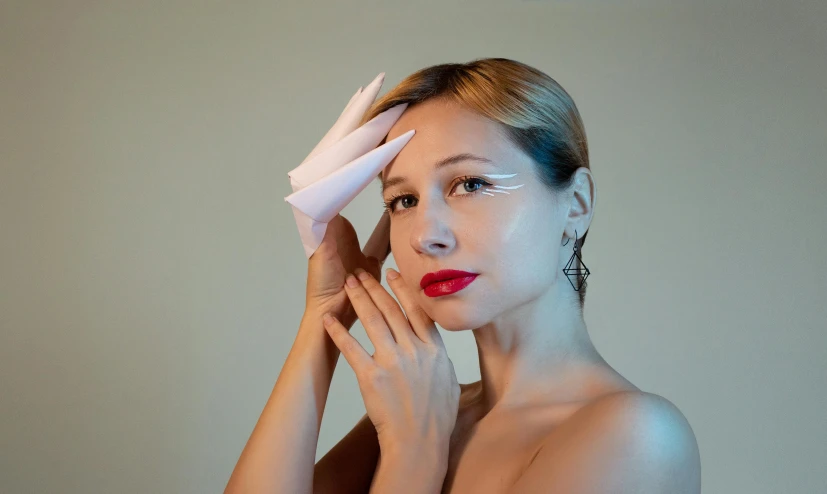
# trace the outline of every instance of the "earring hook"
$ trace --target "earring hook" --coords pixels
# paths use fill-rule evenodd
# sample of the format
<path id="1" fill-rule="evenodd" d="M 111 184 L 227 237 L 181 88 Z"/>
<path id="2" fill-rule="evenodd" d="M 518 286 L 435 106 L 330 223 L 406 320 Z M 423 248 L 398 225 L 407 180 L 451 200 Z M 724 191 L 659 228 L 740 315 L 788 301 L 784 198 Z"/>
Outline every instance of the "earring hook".
<path id="1" fill-rule="evenodd" d="M 574 246 L 576 249 L 577 233 L 576 228 L 575 230 L 575 246 Z M 567 245 L 570 239 L 569 237 L 564 245 L 563 243 L 563 246 Z"/>

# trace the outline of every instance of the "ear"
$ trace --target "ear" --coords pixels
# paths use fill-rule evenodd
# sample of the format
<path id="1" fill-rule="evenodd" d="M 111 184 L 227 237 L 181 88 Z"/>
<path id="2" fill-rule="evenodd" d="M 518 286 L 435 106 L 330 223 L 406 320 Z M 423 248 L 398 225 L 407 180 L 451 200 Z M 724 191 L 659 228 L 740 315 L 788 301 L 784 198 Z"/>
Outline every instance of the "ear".
<path id="1" fill-rule="evenodd" d="M 580 167 L 575 173 L 573 178 L 568 197 L 570 197 L 568 214 L 565 229 L 565 235 L 570 238 L 574 239 L 576 234 L 578 241 L 583 236 L 590 226 L 591 221 L 594 213 L 594 207 L 596 203 L 596 184 L 590 170 L 585 167 Z"/>

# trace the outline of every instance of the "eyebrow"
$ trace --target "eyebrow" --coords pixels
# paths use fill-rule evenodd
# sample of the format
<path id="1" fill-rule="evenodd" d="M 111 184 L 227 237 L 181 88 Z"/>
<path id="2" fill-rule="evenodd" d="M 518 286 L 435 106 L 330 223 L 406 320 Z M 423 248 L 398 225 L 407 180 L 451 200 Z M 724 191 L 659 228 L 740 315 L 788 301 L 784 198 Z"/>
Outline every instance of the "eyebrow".
<path id="1" fill-rule="evenodd" d="M 437 170 L 444 167 L 466 161 L 472 161 L 489 164 L 493 164 L 493 161 L 487 158 L 469 153 L 461 153 L 444 158 L 436 162 L 433 166 L 433 170 Z M 390 188 L 407 182 L 407 177 L 399 176 L 382 181 L 382 193 L 384 194 L 385 191 Z"/>

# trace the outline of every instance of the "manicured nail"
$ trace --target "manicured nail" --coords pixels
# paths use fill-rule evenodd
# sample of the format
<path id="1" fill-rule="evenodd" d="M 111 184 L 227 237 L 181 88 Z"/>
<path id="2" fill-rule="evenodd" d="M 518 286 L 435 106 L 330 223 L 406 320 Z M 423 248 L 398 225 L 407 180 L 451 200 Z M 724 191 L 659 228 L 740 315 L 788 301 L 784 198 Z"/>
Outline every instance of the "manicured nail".
<path id="1" fill-rule="evenodd" d="M 348 274 L 346 281 L 348 285 L 349 286 L 353 288 L 353 287 L 357 287 L 359 284 L 358 280 L 351 274 Z"/>
<path id="2" fill-rule="evenodd" d="M 397 279 L 399 275 L 400 274 L 391 268 L 386 269 L 386 275 L 387 279 L 392 280 Z"/>

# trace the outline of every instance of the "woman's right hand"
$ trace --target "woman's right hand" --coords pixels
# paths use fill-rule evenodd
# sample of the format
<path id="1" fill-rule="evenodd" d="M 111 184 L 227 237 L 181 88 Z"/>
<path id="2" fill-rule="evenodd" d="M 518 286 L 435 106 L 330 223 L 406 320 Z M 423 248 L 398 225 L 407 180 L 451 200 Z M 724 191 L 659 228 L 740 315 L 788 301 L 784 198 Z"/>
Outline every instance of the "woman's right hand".
<path id="1" fill-rule="evenodd" d="M 360 126 L 361 120 L 374 101 L 384 80 L 384 73 L 380 73 L 370 84 L 353 95 L 335 123 L 300 165 L 289 172 L 293 194 L 285 198 L 293 207 L 306 252 L 318 242 L 321 218 L 330 218 L 334 211 L 341 211 L 399 152 L 414 135 L 413 129 L 383 144 L 390 129 L 407 107 L 407 103 L 399 104 L 385 110 Z M 326 223 L 324 237 L 308 258 L 308 270 L 305 312 L 320 318 L 325 311 L 336 315 L 348 329 L 357 318 L 344 289 L 345 277 L 359 267 L 370 273 L 377 279 L 381 279 L 381 266 L 390 251 L 390 221 L 387 211 L 380 219 L 363 250 L 351 222 L 338 214 Z"/>
<path id="2" fill-rule="evenodd" d="M 359 267 L 367 271 L 376 279 L 381 281 L 381 266 L 384 261 L 372 256 L 368 257 L 363 253 L 355 230 L 350 222 L 340 214 L 328 223 L 324 238 L 319 247 L 308 260 L 308 269 L 305 313 L 309 312 L 320 318 L 326 312 L 330 312 L 338 318 L 346 328 L 350 328 L 358 317 L 351 304 L 344 287 L 346 276 Z"/>

